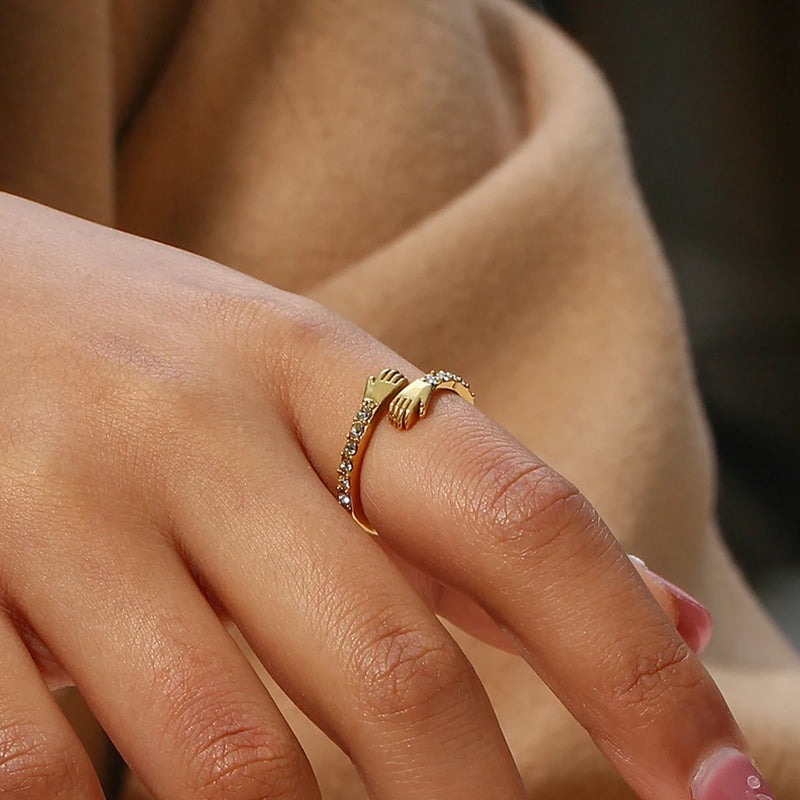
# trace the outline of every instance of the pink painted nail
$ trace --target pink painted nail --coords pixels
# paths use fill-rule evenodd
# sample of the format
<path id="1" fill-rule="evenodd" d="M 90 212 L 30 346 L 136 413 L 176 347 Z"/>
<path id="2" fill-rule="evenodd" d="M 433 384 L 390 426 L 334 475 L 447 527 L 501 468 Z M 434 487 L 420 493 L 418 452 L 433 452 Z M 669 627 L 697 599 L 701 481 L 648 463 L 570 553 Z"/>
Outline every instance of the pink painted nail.
<path id="1" fill-rule="evenodd" d="M 678 618 L 676 626 L 678 631 L 695 653 L 700 653 L 708 644 L 712 634 L 712 617 L 710 612 L 705 606 L 684 590 L 653 571 L 639 558 L 635 556 L 628 556 L 646 569 L 652 578 L 661 584 L 673 597 L 677 603 Z"/>
<path id="2" fill-rule="evenodd" d="M 651 571 L 654 576 L 668 589 L 677 602 L 678 610 L 677 630 L 696 654 L 702 652 L 709 642 L 712 634 L 712 617 L 710 611 L 701 603 L 683 589 Z"/>
<path id="3" fill-rule="evenodd" d="M 692 780 L 691 789 L 693 800 L 776 800 L 763 777 L 743 753 L 731 747 L 727 747 L 718 751 L 703 762 Z"/>

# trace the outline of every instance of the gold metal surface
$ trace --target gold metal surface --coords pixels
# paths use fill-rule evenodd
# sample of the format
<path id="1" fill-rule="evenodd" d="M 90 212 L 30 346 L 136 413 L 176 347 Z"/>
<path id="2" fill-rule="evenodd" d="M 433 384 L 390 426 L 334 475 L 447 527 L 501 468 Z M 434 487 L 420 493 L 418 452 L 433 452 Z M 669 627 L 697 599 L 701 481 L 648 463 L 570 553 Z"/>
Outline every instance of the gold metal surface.
<path id="1" fill-rule="evenodd" d="M 390 421 L 394 426 L 402 430 L 412 427 L 416 422 L 427 414 L 430 399 L 434 391 L 441 389 L 453 391 L 469 402 L 474 405 L 474 394 L 469 387 L 469 384 L 458 376 L 445 371 L 431 371 L 421 378 L 417 379 L 405 387 L 392 398 L 388 413 Z"/>
<path id="2" fill-rule="evenodd" d="M 455 374 L 441 370 L 433 370 L 409 384 L 408 379 L 399 371 L 387 368 L 377 376 L 368 376 L 361 405 L 355 414 L 342 452 L 338 472 L 337 495 L 340 503 L 363 529 L 372 534 L 377 533 L 366 518 L 360 499 L 360 475 L 364 454 L 376 425 L 388 408 L 391 423 L 400 430 L 406 430 L 427 414 L 430 399 L 434 391 L 441 389 L 453 391 L 474 405 L 474 395 L 468 383 Z"/>

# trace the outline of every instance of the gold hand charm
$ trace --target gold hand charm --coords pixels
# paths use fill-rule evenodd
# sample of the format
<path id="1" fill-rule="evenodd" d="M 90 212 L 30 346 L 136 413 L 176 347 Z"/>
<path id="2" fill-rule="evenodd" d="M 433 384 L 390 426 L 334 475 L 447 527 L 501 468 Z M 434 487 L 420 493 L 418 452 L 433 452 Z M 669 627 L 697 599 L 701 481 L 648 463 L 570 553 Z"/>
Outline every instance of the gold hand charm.
<path id="1" fill-rule="evenodd" d="M 433 392 L 438 389 L 447 389 L 455 392 L 474 405 L 474 394 L 469 387 L 468 383 L 453 373 L 441 370 L 429 372 L 421 378 L 414 380 L 395 395 L 390 404 L 388 414 L 391 423 L 401 430 L 411 428 L 416 422 L 427 414 L 430 399 Z"/>
<path id="2" fill-rule="evenodd" d="M 366 517 L 360 500 L 360 473 L 364 454 L 375 427 L 388 406 L 391 423 L 402 430 L 412 427 L 418 419 L 426 415 L 432 393 L 438 389 L 447 389 L 455 392 L 472 404 L 475 398 L 468 383 L 452 373 L 440 370 L 431 372 L 409 384 L 407 378 L 397 370 L 388 368 L 381 371 L 378 376 L 368 376 L 361 404 L 355 415 L 343 449 L 338 469 L 337 494 L 339 503 L 365 531 L 376 534 Z"/>
<path id="3" fill-rule="evenodd" d="M 398 388 L 408 384 L 408 379 L 397 370 L 393 369 L 383 369 L 378 376 L 368 376 L 364 393 L 364 398 L 372 400 L 378 405 L 382 404 L 389 396 L 394 394 Z"/>
<path id="4" fill-rule="evenodd" d="M 434 388 L 432 384 L 420 378 L 415 380 L 409 384 L 394 397 L 389 406 L 388 416 L 391 424 L 400 429 L 410 428 L 420 418 L 426 416 L 429 400 Z"/>

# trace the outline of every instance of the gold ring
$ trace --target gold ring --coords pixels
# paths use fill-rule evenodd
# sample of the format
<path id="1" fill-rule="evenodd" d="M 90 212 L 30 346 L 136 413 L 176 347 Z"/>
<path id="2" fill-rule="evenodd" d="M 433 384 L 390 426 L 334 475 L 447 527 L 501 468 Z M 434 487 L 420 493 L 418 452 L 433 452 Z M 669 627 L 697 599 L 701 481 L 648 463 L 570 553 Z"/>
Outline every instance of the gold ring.
<path id="1" fill-rule="evenodd" d="M 388 368 L 381 371 L 378 376 L 368 376 L 361 404 L 354 416 L 341 456 L 338 472 L 337 494 L 339 502 L 364 530 L 372 534 L 377 533 L 366 518 L 360 498 L 360 474 L 363 457 L 375 427 L 387 409 L 391 423 L 400 430 L 407 430 L 427 414 L 433 392 L 440 389 L 453 391 L 474 405 L 474 395 L 467 382 L 454 373 L 441 370 L 432 370 L 420 378 L 410 383 L 406 377 L 397 370 Z"/>

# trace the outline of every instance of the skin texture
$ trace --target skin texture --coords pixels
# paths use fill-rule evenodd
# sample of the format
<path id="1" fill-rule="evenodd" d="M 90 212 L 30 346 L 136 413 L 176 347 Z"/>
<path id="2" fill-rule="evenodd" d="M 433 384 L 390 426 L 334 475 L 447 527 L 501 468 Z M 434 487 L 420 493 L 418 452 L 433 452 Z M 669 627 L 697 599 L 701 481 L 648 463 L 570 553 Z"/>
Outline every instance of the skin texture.
<path id="1" fill-rule="evenodd" d="M 12 797 L 100 798 L 96 777 L 47 690 L 74 682 L 143 784 L 158 798 L 315 798 L 320 793 L 306 756 L 269 695 L 222 624 L 232 619 L 262 663 L 302 711 L 349 754 L 374 799 L 527 796 L 485 693 L 469 662 L 435 615 L 437 611 L 475 635 L 520 653 L 547 683 L 644 800 L 688 797 L 691 776 L 701 757 L 722 746 L 747 747 L 714 683 L 679 631 L 682 601 L 662 582 L 633 565 L 587 499 L 486 415 L 449 393 L 438 393 L 424 422 L 403 433 L 380 424 L 364 460 L 363 506 L 382 538 L 363 536 L 333 497 L 340 446 L 366 376 L 392 365 L 413 379 L 424 371 L 316 302 L 282 291 L 197 256 L 98 226 L 4 194 L 0 198 L 0 352 L 4 366 L 0 379 L 0 662 L 8 679 L 0 692 L 0 789 Z"/>

